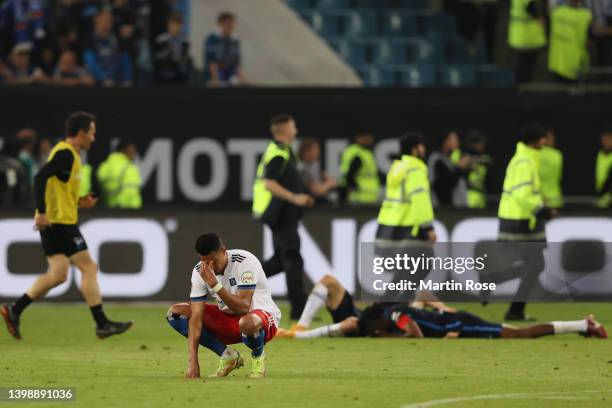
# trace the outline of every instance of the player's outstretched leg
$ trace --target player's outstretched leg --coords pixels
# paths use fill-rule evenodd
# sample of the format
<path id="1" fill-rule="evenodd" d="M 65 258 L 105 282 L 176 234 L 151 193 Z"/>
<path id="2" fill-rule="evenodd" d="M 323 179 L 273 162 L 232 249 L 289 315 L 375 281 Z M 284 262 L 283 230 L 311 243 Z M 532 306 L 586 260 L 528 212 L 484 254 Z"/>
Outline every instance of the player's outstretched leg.
<path id="1" fill-rule="evenodd" d="M 244 365 L 244 361 L 238 351 L 222 343 L 206 330 L 202 330 L 199 343 L 213 352 L 220 357 L 219 365 L 216 371 L 208 377 L 223 377 L 227 376 L 234 370 Z M 185 337 L 188 337 L 189 320 L 191 311 L 189 303 L 179 303 L 171 306 L 167 313 L 166 318 L 171 327 Z"/>
<path id="2" fill-rule="evenodd" d="M 20 317 L 22 313 L 33 301 L 44 297 L 48 291 L 66 281 L 69 269 L 69 259 L 65 256 L 60 254 L 47 257 L 49 266 L 48 270 L 37 278 L 33 285 L 26 291 L 22 297 L 12 304 L 4 305 L 0 310 L 9 331 L 14 338 L 21 339 L 20 328 Z"/>
<path id="3" fill-rule="evenodd" d="M 607 333 L 603 325 L 599 324 L 591 314 L 584 319 L 575 321 L 555 321 L 544 324 L 540 324 L 522 328 L 517 328 L 504 326 L 501 334 L 501 338 L 536 338 L 551 335 L 570 333 L 578 333 L 586 337 L 607 338 Z"/>
<path id="4" fill-rule="evenodd" d="M 239 321 L 239 326 L 242 336 L 243 343 L 252 350 L 252 367 L 250 377 L 253 378 L 262 378 L 266 376 L 265 363 L 265 354 L 264 349 L 266 333 L 262 327 L 263 323 L 261 317 L 254 313 L 250 313 L 243 316 Z"/>
<path id="5" fill-rule="evenodd" d="M 95 332 L 99 339 L 104 339 L 113 335 L 124 333 L 133 325 L 133 321 L 123 322 L 115 322 L 108 319 L 103 309 L 101 294 L 97 278 L 98 267 L 91 257 L 88 251 L 84 250 L 76 253 L 70 257 L 70 261 L 80 270 L 82 274 L 81 291 L 91 311 L 96 324 Z"/>

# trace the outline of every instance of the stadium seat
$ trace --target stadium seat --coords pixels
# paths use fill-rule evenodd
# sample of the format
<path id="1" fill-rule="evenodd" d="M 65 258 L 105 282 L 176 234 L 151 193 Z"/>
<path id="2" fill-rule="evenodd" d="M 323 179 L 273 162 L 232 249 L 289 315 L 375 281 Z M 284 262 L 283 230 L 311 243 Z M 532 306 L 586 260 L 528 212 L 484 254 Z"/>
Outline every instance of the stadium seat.
<path id="1" fill-rule="evenodd" d="M 347 41 L 349 47 L 343 47 L 339 53 L 347 62 L 353 66 L 367 64 L 375 64 L 384 59 L 384 56 L 388 54 L 388 45 L 383 41 L 376 39 L 355 39 Z"/>
<path id="2" fill-rule="evenodd" d="M 435 46 L 430 40 L 423 38 L 412 38 L 400 40 L 389 40 L 389 53 L 381 53 L 381 62 L 393 64 L 440 64 L 444 62 L 443 50 Z"/>
<path id="3" fill-rule="evenodd" d="M 419 15 L 421 34 L 429 36 L 434 35 L 444 37 L 452 37 L 456 35 L 456 26 L 455 19 L 450 15 L 446 13 L 426 13 Z"/>
<path id="4" fill-rule="evenodd" d="M 433 66 L 423 65 L 391 65 L 381 67 L 382 77 L 383 81 L 386 86 L 400 86 L 416 88 L 423 87 L 436 86 L 436 80 L 435 69 Z"/>
<path id="5" fill-rule="evenodd" d="M 320 12 L 321 21 L 312 26 L 319 34 L 325 37 L 336 37 L 340 36 L 353 37 L 372 37 L 378 34 L 376 17 L 374 13 L 366 12 L 329 11 L 328 11 L 327 10 Z"/>
<path id="6" fill-rule="evenodd" d="M 415 14 L 411 13 L 404 13 L 391 11 L 379 14 L 379 26 L 382 30 L 382 34 L 389 36 L 413 37 L 417 35 L 417 19 Z"/>
<path id="7" fill-rule="evenodd" d="M 485 87 L 511 87 L 515 85 L 514 73 L 510 69 L 497 67 L 492 65 L 484 65 L 476 68 L 476 84 Z"/>
<path id="8" fill-rule="evenodd" d="M 484 64 L 486 61 L 486 52 L 482 43 L 474 43 L 459 37 L 448 38 L 446 45 L 447 61 L 452 64 Z"/>
<path id="9" fill-rule="evenodd" d="M 474 86 L 476 83 L 476 76 L 474 67 L 466 65 L 459 65 L 455 66 L 447 66 L 438 68 L 439 81 L 439 85 L 447 87 L 455 87 Z"/>
<path id="10" fill-rule="evenodd" d="M 378 67 L 373 65 L 363 65 L 361 66 L 356 66 L 355 70 L 363 81 L 365 86 L 372 87 L 377 87 L 384 86 L 390 80 L 385 80 L 382 70 Z"/>
<path id="11" fill-rule="evenodd" d="M 356 9 L 363 8 L 367 7 L 367 0 L 318 0 L 318 6 L 320 10 L 330 9 L 337 10 L 344 10 L 348 11 Z"/>
<path id="12" fill-rule="evenodd" d="M 394 9 L 398 10 L 421 11 L 427 11 L 430 6 L 429 0 L 367 0 L 368 6 L 372 8 L 379 9 Z"/>

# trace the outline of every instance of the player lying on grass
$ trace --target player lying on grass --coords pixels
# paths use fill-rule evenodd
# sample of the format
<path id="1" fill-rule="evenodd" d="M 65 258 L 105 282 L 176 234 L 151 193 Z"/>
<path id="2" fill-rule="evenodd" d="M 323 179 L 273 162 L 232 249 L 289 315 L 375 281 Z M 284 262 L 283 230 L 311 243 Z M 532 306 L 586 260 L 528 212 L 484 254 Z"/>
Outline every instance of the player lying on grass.
<path id="1" fill-rule="evenodd" d="M 201 261 L 193 269 L 191 280 L 192 285 L 190 302 L 172 305 L 168 311 L 167 320 L 173 328 L 188 339 L 189 357 L 189 366 L 185 375 L 188 379 L 200 377 L 200 369 L 198 357 L 198 345 L 202 345 L 217 354 L 220 358 L 218 369 L 211 377 L 224 377 L 244 364 L 243 359 L 237 351 L 227 345 L 243 342 L 252 350 L 252 367 L 250 378 L 261 378 L 266 376 L 264 345 L 275 336 L 281 317 L 281 312 L 273 300 L 266 278 L 259 260 L 250 252 L 242 250 L 227 250 L 219 236 L 213 233 L 200 235 L 196 242 L 195 247 Z M 209 295 L 217 304 L 205 303 Z"/>
<path id="2" fill-rule="evenodd" d="M 310 295 L 302 318 L 292 331 L 280 330 L 278 336 L 302 339 L 319 337 L 356 336 L 391 337 L 402 336 L 420 338 L 424 337 L 445 338 L 534 338 L 550 335 L 566 333 L 579 333 L 587 337 L 607 338 L 607 333 L 604 327 L 595 321 L 593 315 L 577 321 L 558 321 L 521 328 L 487 322 L 475 315 L 465 312 L 457 312 L 440 302 L 425 302 L 425 306 L 432 306 L 438 310 L 430 311 L 402 304 L 385 304 L 377 303 L 361 311 L 355 306 L 351 296 L 334 277 L 327 275 L 314 287 Z M 325 326 L 312 330 L 306 330 L 316 312 L 325 303 L 334 319 L 334 324 Z"/>
<path id="3" fill-rule="evenodd" d="M 325 275 L 312 289 L 298 323 L 290 330 L 279 329 L 278 337 L 312 338 L 316 337 L 359 336 L 359 326 L 358 321 L 362 311 L 355 306 L 352 296 L 333 275 Z M 414 305 L 420 307 L 428 306 L 440 311 L 455 311 L 439 301 L 433 302 L 429 300 L 436 297 L 430 293 L 417 292 Z M 314 317 L 324 304 L 332 316 L 334 324 L 307 331 Z"/>

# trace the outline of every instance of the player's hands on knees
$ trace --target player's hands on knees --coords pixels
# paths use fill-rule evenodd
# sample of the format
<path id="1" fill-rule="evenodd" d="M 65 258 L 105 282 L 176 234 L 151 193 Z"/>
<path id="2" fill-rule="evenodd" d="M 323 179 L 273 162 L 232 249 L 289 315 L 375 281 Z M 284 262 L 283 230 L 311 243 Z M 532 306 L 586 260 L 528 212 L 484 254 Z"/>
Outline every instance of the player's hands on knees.
<path id="1" fill-rule="evenodd" d="M 189 366 L 186 372 L 185 373 L 185 378 L 199 378 L 200 376 L 200 369 L 199 362 L 197 361 L 189 361 Z"/>
<path id="2" fill-rule="evenodd" d="M 34 220 L 35 221 L 34 228 L 35 230 L 39 231 L 43 231 L 50 226 L 50 223 L 46 215 L 47 214 L 43 214 L 37 213 Z"/>
<path id="3" fill-rule="evenodd" d="M 79 198 L 79 208 L 88 209 L 88 208 L 92 208 L 97 204 L 98 200 L 93 194 L 89 194 L 89 195 Z"/>

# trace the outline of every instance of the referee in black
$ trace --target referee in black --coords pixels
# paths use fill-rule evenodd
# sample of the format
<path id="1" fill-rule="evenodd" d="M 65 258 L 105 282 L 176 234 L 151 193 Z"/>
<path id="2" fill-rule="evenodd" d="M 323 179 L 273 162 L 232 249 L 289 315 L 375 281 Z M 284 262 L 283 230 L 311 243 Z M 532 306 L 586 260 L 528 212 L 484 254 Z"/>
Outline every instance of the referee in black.
<path id="1" fill-rule="evenodd" d="M 55 145 L 50 153 L 48 161 L 40 170 L 34 181 L 34 191 L 36 203 L 35 228 L 40 232 L 43 249 L 47 257 L 49 266 L 47 272 L 40 276 L 21 298 L 12 304 L 1 306 L 0 313 L 4 319 L 11 335 L 17 339 L 21 339 L 19 327 L 21 314 L 30 303 L 44 297 L 48 291 L 66 281 L 71 263 L 82 272 L 81 291 L 91 311 L 96 324 L 96 334 L 100 339 L 124 332 L 131 327 L 132 322 L 114 322 L 109 320 L 103 311 L 100 290 L 97 278 L 98 267 L 89 254 L 86 243 L 78 228 L 78 208 L 93 208 L 98 200 L 92 195 L 79 197 L 81 172 L 80 151 L 89 149 L 95 139 L 96 129 L 96 119 L 94 115 L 84 112 L 75 112 L 69 116 L 66 122 L 66 138 Z"/>
<path id="2" fill-rule="evenodd" d="M 298 132 L 294 119 L 290 115 L 280 114 L 272 118 L 271 125 L 272 139 L 258 165 L 255 184 L 253 190 L 253 214 L 272 230 L 274 256 L 262 264 L 268 278 L 285 270 L 288 293 L 291 306 L 291 320 L 298 320 L 306 302 L 306 295 L 303 283 L 303 260 L 300 253 L 300 239 L 298 233 L 298 225 L 302 215 L 302 207 L 311 207 L 314 203 L 314 199 L 306 194 L 296 163 L 296 158 L 291 146 Z"/>

